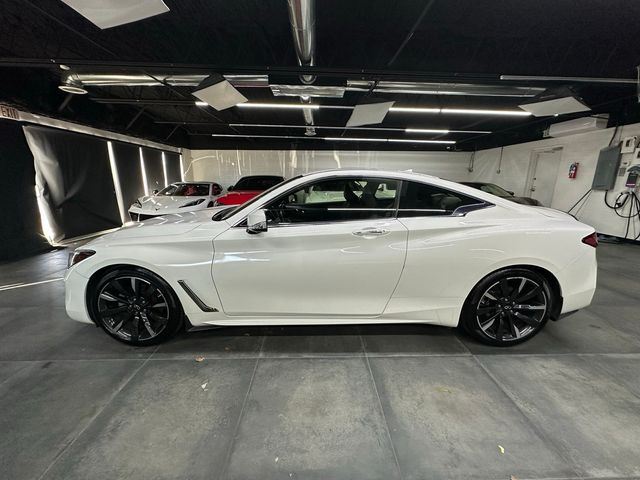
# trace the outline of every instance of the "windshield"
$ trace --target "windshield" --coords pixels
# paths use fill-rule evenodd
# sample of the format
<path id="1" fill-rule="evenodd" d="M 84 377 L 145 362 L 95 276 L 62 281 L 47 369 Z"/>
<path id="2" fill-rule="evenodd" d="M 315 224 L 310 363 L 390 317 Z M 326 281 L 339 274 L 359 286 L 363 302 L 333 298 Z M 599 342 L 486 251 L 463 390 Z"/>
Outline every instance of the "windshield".
<path id="1" fill-rule="evenodd" d="M 259 191 L 268 189 L 282 182 L 284 179 L 283 177 L 275 176 L 253 176 L 241 178 L 233 188 L 235 190 L 253 190 L 251 191 L 259 190 Z"/>
<path id="2" fill-rule="evenodd" d="M 263 197 L 268 194 L 272 191 L 302 177 L 302 175 L 297 176 L 283 182 L 278 183 L 245 203 L 231 208 L 218 211 L 212 218 L 212 220 L 217 221 L 225 220 L 229 218 L 242 209 L 251 205 L 258 201 Z"/>
<path id="3" fill-rule="evenodd" d="M 208 196 L 210 184 L 183 184 L 171 184 L 156 194 L 159 196 Z"/>

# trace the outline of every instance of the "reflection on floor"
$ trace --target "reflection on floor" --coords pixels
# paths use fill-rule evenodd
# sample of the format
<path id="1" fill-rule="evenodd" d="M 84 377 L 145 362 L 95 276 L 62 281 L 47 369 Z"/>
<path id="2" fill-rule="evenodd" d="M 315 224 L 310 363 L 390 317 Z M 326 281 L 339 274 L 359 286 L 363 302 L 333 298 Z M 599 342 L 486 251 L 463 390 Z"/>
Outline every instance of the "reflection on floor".
<path id="1" fill-rule="evenodd" d="M 446 328 L 419 326 L 231 328 L 183 335 L 161 347 L 134 349 L 115 342 L 96 328 L 72 322 L 65 317 L 61 277 L 67 261 L 63 250 L 0 266 L 0 285 L 53 281 L 0 291 L 0 478 L 12 479 L 175 478 L 285 479 L 341 479 L 544 478 L 628 478 L 640 476 L 640 247 L 629 245 L 601 245 L 599 286 L 593 306 L 557 323 L 552 321 L 533 341 L 508 349 L 487 348 Z"/>

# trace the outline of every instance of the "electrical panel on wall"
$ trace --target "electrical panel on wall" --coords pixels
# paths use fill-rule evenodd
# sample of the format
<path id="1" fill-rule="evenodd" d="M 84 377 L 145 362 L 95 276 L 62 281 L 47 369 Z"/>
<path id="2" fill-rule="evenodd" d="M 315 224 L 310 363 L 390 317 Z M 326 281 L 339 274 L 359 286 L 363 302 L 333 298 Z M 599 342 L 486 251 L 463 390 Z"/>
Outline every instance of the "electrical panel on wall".
<path id="1" fill-rule="evenodd" d="M 614 188 L 619 166 L 620 166 L 621 154 L 621 148 L 620 143 L 616 145 L 604 148 L 600 151 L 592 185 L 592 190 L 610 190 Z"/>
<path id="2" fill-rule="evenodd" d="M 633 153 L 635 151 L 637 143 L 637 137 L 635 136 L 631 136 L 629 137 L 625 137 L 622 141 L 621 150 L 619 151 L 623 154 L 629 153 Z"/>

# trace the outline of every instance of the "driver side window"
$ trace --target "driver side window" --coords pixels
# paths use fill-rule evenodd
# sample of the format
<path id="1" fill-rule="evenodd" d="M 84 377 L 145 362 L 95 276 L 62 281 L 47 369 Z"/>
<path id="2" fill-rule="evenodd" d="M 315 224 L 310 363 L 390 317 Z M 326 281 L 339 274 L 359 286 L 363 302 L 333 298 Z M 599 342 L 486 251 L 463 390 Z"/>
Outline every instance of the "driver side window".
<path id="1" fill-rule="evenodd" d="M 395 212 L 398 181 L 380 178 L 344 177 L 343 178 L 325 179 L 304 186 L 277 199 L 267 206 L 267 216 L 269 224 L 316 223 L 320 223 L 393 217 Z"/>

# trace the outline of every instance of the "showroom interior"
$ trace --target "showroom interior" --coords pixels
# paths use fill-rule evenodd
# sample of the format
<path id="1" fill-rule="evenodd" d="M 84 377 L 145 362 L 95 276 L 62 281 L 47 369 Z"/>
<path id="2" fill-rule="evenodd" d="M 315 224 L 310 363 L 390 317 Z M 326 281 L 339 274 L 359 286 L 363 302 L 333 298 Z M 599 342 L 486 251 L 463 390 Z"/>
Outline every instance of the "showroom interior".
<path id="1" fill-rule="evenodd" d="M 638 43 L 640 4 L 629 0 L 552 1 L 390 0 L 3 0 L 0 4 L 0 184 L 4 196 L 0 227 L 0 478 L 13 479 L 461 479 L 640 479 L 640 48 Z M 435 177 L 457 183 L 465 194 L 498 193 L 495 203 L 527 215 L 542 215 L 570 228 L 580 222 L 597 232 L 597 284 L 590 305 L 550 321 L 532 339 L 506 347 L 485 345 L 461 329 L 414 318 L 406 323 L 364 322 L 264 321 L 189 327 L 189 310 L 176 335 L 161 343 L 138 346 L 116 341 L 98 327 L 69 319 L 64 277 L 79 262 L 92 262 L 73 255 L 95 244 L 107 249 L 118 235 L 149 231 L 197 217 L 208 227 L 218 213 L 253 202 L 269 187 L 241 188 L 247 177 L 289 180 L 335 169 Z M 190 213 L 158 213 L 156 199 L 191 185 L 211 189 L 186 205 Z M 265 289 L 292 303 L 310 277 L 283 277 L 264 269 Z M 194 310 L 217 312 L 197 288 L 183 284 L 179 299 L 192 298 Z M 232 289 L 240 302 L 251 303 L 251 276 L 236 275 Z M 450 277 L 441 258 L 435 268 L 423 267 L 425 285 Z M 349 297 L 348 289 L 335 298 L 317 291 L 320 308 Z M 484 243 L 469 252 L 471 260 L 503 247 Z M 384 273 L 366 278 L 358 288 L 367 289 L 384 280 Z M 297 250 L 287 257 L 301 271 L 305 266 Z M 521 231 L 513 243 L 529 241 L 537 232 Z M 462 213 L 456 223 L 473 225 L 475 215 Z M 253 234 L 248 216 L 239 234 Z M 143 248 L 159 248 L 154 236 Z M 325 281 L 341 283 L 340 272 Z M 180 256 L 160 259 L 169 266 Z M 67 297 L 84 294 L 66 288 Z"/>

